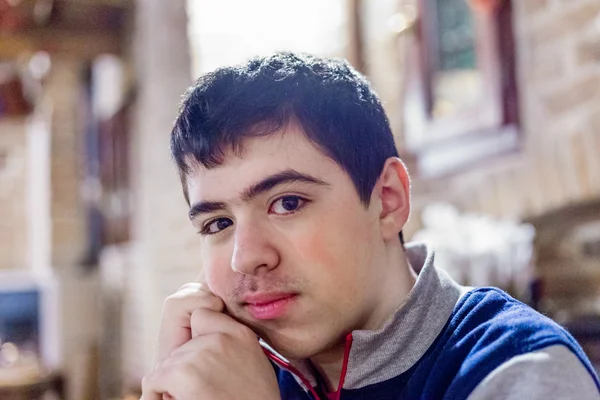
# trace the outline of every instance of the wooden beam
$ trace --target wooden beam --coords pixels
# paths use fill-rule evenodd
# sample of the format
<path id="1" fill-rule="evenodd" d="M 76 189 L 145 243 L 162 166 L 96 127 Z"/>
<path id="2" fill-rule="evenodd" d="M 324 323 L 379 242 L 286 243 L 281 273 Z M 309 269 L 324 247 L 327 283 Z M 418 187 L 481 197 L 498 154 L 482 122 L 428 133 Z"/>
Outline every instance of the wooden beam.
<path id="1" fill-rule="evenodd" d="M 346 57 L 351 64 L 361 73 L 365 73 L 364 45 L 363 22 L 361 17 L 363 4 L 362 0 L 347 0 L 346 2 L 348 22 L 348 29 L 347 33 L 350 43 Z"/>
<path id="2" fill-rule="evenodd" d="M 55 0 L 52 11 L 45 22 L 36 21 L 34 17 L 34 10 L 35 0 L 24 0 L 21 4 L 12 8 L 4 9 L 5 26 L 0 25 L 0 58 L 14 58 L 24 53 L 43 51 L 50 53 L 70 54 L 78 58 L 91 58 L 103 53 L 116 54 L 121 53 L 125 33 L 133 12 L 133 2 L 129 0 Z M 20 19 L 7 12 L 9 11 L 21 15 Z"/>
<path id="3" fill-rule="evenodd" d="M 62 30 L 46 29 L 40 29 L 38 30 L 30 30 L 25 33 L 7 34 L 0 35 L 0 58 L 13 59 L 25 53 L 31 53 L 39 51 L 45 51 L 51 54 L 55 54 L 70 55 L 77 58 L 84 59 L 90 59 L 102 54 L 121 54 L 124 36 L 117 33 L 96 32 L 90 33 L 74 32 Z"/>

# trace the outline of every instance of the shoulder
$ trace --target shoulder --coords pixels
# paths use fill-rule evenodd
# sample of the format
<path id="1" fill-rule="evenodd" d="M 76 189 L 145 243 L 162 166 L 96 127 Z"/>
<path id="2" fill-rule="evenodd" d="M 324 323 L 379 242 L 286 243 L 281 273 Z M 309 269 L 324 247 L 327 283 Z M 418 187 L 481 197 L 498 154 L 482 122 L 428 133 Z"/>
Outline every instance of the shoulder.
<path id="1" fill-rule="evenodd" d="M 597 385 L 597 378 L 589 361 L 577 343 L 569 333 L 553 321 L 513 298 L 501 290 L 494 288 L 481 288 L 468 291 L 457 304 L 440 341 L 444 358 L 456 361 L 452 389 L 462 394 L 456 398 L 465 398 L 465 394 L 471 393 L 475 387 L 499 367 L 516 357 L 554 346 L 565 348 L 576 360 L 579 365 Z M 542 364 L 525 363 L 520 365 L 525 369 Z M 561 358 L 552 357 L 552 363 L 561 363 Z"/>
<path id="2" fill-rule="evenodd" d="M 566 330 L 550 319 L 510 296 L 498 288 L 479 288 L 468 291 L 457 304 L 449 322 L 453 327 L 453 335 L 459 337 L 474 346 L 512 346 L 516 352 L 529 352 L 555 344 L 577 344 Z"/>
<path id="3" fill-rule="evenodd" d="M 600 399 L 600 394 L 594 380 L 577 355 L 568 348 L 562 345 L 554 345 L 534 352 L 522 354 L 514 357 L 505 362 L 488 374 L 477 386 L 469 396 L 467 400 L 484 400 L 501 399 L 505 400 L 526 398 L 531 400 L 555 398 Z"/>

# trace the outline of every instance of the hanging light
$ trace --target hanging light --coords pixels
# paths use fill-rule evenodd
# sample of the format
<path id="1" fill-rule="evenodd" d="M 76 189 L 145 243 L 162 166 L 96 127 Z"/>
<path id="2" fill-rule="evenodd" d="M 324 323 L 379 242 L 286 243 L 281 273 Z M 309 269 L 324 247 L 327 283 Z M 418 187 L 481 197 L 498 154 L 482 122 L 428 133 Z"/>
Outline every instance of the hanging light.
<path id="1" fill-rule="evenodd" d="M 468 0 L 470 5 L 475 11 L 479 12 L 488 13 L 495 13 L 503 1 L 504 0 Z"/>

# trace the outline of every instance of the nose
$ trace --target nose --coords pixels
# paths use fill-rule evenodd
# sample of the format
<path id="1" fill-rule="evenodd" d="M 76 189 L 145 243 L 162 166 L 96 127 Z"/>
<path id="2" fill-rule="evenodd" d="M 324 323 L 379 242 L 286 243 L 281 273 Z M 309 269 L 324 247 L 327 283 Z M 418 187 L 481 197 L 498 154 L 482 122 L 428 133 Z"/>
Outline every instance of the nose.
<path id="1" fill-rule="evenodd" d="M 277 267 L 280 261 L 280 256 L 272 241 L 270 240 L 270 236 L 267 230 L 256 227 L 245 227 L 238 224 L 235 231 L 235 240 L 231 263 L 232 270 L 245 275 L 256 275 L 267 272 Z"/>

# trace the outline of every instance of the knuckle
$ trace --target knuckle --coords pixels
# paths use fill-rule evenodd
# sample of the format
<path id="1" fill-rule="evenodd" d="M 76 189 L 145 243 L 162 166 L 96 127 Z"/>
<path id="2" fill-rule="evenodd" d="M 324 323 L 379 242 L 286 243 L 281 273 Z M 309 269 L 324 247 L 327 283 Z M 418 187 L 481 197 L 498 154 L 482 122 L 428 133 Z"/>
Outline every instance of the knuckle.
<path id="1" fill-rule="evenodd" d="M 217 333 L 212 336 L 214 337 L 213 338 L 212 349 L 222 352 L 230 347 L 230 340 L 227 334 L 223 333 Z"/>
<path id="2" fill-rule="evenodd" d="M 191 283 L 187 283 L 181 287 L 174 293 L 168 296 L 165 301 L 171 302 L 180 300 L 192 296 L 196 295 L 201 291 L 197 286 L 198 284 Z"/>
<path id="3" fill-rule="evenodd" d="M 200 367 L 200 366 L 194 363 L 190 362 L 183 364 L 178 372 L 180 374 L 181 382 L 191 393 L 198 393 L 198 390 L 202 383 L 205 377 L 205 374 Z"/>
<path id="4" fill-rule="evenodd" d="M 222 299 L 216 296 L 212 295 L 208 295 L 207 300 L 208 304 L 210 308 L 216 310 L 221 309 L 224 305 L 224 303 Z"/>
<path id="5" fill-rule="evenodd" d="M 152 377 L 148 374 L 143 377 L 141 381 L 142 390 L 147 391 L 150 386 L 151 378 Z"/>
<path id="6" fill-rule="evenodd" d="M 241 324 L 240 323 L 236 333 L 239 338 L 246 342 L 252 342 L 257 341 L 257 337 L 255 333 L 248 327 L 244 325 Z"/>
<path id="7" fill-rule="evenodd" d="M 201 284 L 192 282 L 190 282 L 183 285 L 179 288 L 177 292 L 195 292 L 201 289 Z"/>
<path id="8" fill-rule="evenodd" d="M 197 329 L 203 322 L 205 310 L 201 309 L 196 309 L 191 313 L 190 320 L 190 325 L 192 329 L 196 328 Z"/>
<path id="9" fill-rule="evenodd" d="M 192 286 L 200 284 L 186 284 L 181 289 L 165 298 L 163 304 L 163 308 L 171 309 L 181 307 L 186 304 L 189 306 L 193 304 L 199 307 L 208 308 L 215 310 L 221 310 L 224 306 L 222 299 L 211 293 L 205 291 L 198 287 Z"/>
<path id="10" fill-rule="evenodd" d="M 181 297 L 177 295 L 179 293 L 175 293 L 165 298 L 163 302 L 163 309 L 169 309 L 171 308 L 181 300 Z"/>

